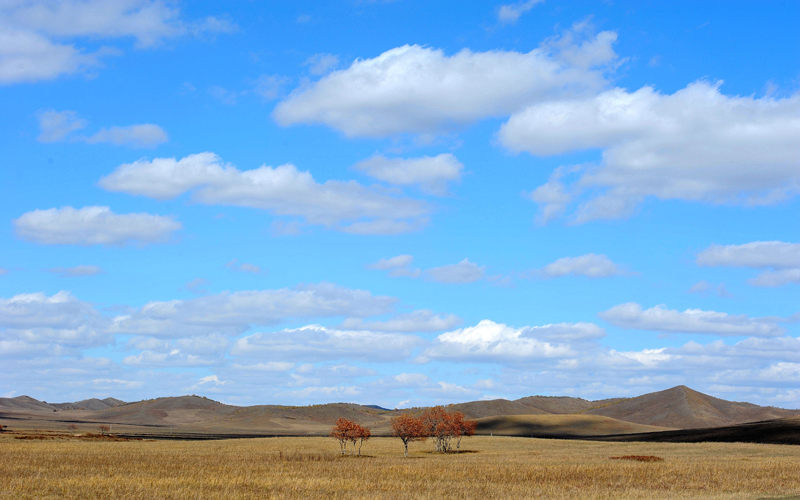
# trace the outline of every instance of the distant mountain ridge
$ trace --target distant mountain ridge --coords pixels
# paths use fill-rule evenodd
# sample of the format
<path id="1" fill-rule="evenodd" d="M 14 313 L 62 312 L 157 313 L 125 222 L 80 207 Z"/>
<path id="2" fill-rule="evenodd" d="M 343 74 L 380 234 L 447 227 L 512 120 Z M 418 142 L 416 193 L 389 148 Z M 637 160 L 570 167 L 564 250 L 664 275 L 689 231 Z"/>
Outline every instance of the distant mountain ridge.
<path id="1" fill-rule="evenodd" d="M 530 435 L 590 435 L 593 431 L 600 435 L 620 434 L 672 429 L 702 429 L 800 416 L 800 410 L 791 410 L 723 400 L 693 390 L 683 385 L 631 398 L 616 398 L 593 401 L 572 397 L 531 396 L 512 401 L 504 399 L 471 402 L 448 405 L 449 410 L 463 412 L 468 418 L 480 420 L 479 431 L 487 433 Z M 67 416 L 85 423 L 108 423 L 132 426 L 177 427 L 203 433 L 259 433 L 325 435 L 337 418 L 343 417 L 370 427 L 375 435 L 388 434 L 390 418 L 399 413 L 417 413 L 425 408 L 390 410 L 376 406 L 339 403 L 305 406 L 260 405 L 245 407 L 229 405 L 203 397 L 192 396 L 166 397 L 129 403 L 113 398 L 89 399 L 72 403 L 48 403 L 26 396 L 0 399 L 0 414 L 49 415 L 47 421 L 66 421 Z"/>

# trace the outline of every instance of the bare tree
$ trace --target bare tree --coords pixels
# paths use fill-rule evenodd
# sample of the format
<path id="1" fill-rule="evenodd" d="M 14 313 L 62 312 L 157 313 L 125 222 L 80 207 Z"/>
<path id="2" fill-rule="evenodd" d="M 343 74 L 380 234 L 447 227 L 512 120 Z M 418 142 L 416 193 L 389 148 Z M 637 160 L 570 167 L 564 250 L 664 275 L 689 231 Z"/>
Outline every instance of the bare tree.
<path id="1" fill-rule="evenodd" d="M 73 433 L 77 432 L 78 428 L 76 424 L 69 424 L 67 427 L 68 431 L 72 432 Z"/>
<path id="2" fill-rule="evenodd" d="M 425 426 L 421 420 L 409 414 L 403 414 L 392 419 L 391 423 L 392 435 L 401 439 L 404 445 L 404 456 L 408 457 L 408 443 L 415 441 L 424 441 L 427 437 L 425 430 Z"/>
<path id="3" fill-rule="evenodd" d="M 102 435 L 106 435 L 110 430 L 110 427 L 107 425 L 99 425 L 98 427 L 101 432 Z"/>

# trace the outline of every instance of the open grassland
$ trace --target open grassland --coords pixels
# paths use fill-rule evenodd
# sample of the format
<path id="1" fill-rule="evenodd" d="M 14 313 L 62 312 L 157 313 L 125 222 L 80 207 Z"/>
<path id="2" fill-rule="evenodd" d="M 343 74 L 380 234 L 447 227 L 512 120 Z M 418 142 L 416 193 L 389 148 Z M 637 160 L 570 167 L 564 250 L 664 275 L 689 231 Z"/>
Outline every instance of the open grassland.
<path id="1" fill-rule="evenodd" d="M 794 446 L 739 444 L 616 443 L 480 436 L 463 440 L 464 453 L 445 456 L 431 453 L 432 443 L 411 443 L 409 459 L 402 458 L 402 445 L 398 439 L 374 438 L 363 446 L 364 457 L 338 457 L 338 443 L 326 438 L 280 438 L 190 442 L 184 441 L 116 441 L 96 437 L 89 439 L 52 434 L 46 439 L 18 439 L 24 434 L 0 434 L 0 498 L 127 499 L 399 498 L 478 498 L 482 499 L 543 498 L 671 499 L 676 498 L 789 498 L 800 493 L 800 448 Z"/>

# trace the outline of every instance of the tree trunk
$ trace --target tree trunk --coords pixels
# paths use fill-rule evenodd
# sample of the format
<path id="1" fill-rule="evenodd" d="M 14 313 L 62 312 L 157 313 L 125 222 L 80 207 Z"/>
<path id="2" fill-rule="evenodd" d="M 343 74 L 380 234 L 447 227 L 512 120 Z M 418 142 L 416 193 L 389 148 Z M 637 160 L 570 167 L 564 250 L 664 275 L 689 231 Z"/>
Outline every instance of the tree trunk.
<path id="1" fill-rule="evenodd" d="M 406 440 L 404 443 L 405 448 L 404 453 L 404 457 L 406 457 L 407 459 L 408 453 L 408 443 Z"/>

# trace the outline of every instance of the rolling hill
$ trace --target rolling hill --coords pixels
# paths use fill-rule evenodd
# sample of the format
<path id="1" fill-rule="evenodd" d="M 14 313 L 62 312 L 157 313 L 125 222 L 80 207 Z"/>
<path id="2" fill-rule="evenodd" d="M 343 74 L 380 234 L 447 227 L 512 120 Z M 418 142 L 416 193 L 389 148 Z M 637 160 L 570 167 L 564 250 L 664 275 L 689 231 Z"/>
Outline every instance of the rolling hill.
<path id="1" fill-rule="evenodd" d="M 593 401 L 572 397 L 531 396 L 513 401 L 502 399 L 454 404 L 447 407 L 448 411 L 459 411 L 478 422 L 478 433 L 530 437 L 593 438 L 625 439 L 648 440 L 734 439 L 737 435 L 744 439 L 787 439 L 791 429 L 800 429 L 800 410 L 789 410 L 728 401 L 703 394 L 683 386 L 631 398 L 617 398 Z M 370 428 L 374 436 L 389 435 L 391 419 L 402 412 L 417 413 L 425 408 L 387 410 L 376 406 L 340 403 L 305 406 L 264 405 L 240 407 L 193 395 L 161 398 L 129 403 L 112 398 L 84 400 L 72 403 L 46 403 L 27 396 L 0 399 L 0 421 L 5 425 L 60 429 L 76 424 L 90 430 L 101 424 L 113 424 L 115 431 L 156 437 L 170 435 L 196 439 L 283 435 L 326 435 L 339 416 Z M 784 424 L 766 424 L 761 421 L 780 422 L 774 419 L 784 419 Z"/>
<path id="2" fill-rule="evenodd" d="M 713 397 L 693 390 L 684 386 L 677 387 L 632 398 L 620 400 L 618 402 L 587 410 L 585 414 L 603 416 L 634 423 L 680 429 L 717 427 L 796 416 L 800 416 L 800 410 L 791 410 L 769 407 L 763 407 L 748 403 L 732 402 Z"/>

